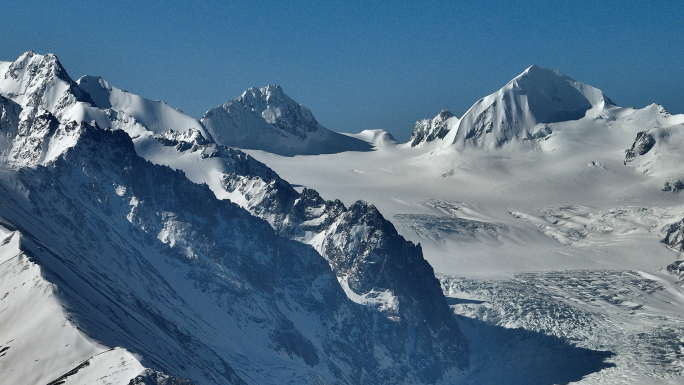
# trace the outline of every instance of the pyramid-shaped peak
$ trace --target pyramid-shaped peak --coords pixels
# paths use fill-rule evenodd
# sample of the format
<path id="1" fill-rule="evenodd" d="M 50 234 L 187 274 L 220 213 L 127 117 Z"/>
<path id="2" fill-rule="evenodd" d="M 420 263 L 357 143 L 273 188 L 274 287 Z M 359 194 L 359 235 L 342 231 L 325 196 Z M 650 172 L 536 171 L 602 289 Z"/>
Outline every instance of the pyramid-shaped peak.
<path id="1" fill-rule="evenodd" d="M 245 91 L 242 95 L 243 97 L 248 94 L 257 95 L 264 95 L 264 96 L 272 94 L 278 95 L 279 94 L 284 94 L 281 86 L 275 85 L 268 85 L 264 87 L 251 87 Z"/>
<path id="2" fill-rule="evenodd" d="M 574 87 L 576 85 L 581 84 L 561 71 L 536 65 L 533 65 L 529 67 L 519 75 L 512 79 L 508 84 L 509 85 L 513 84 L 519 87 L 535 89 L 533 88 L 550 88 L 567 85 Z"/>
<path id="3" fill-rule="evenodd" d="M 261 150 L 287 156 L 311 154 L 335 153 L 345 151 L 367 151 L 372 147 L 365 141 L 328 130 L 318 123 L 311 111 L 285 94 L 280 86 L 269 85 L 264 87 L 250 87 L 240 96 L 206 112 L 201 121 L 218 144 L 242 148 Z"/>
<path id="4" fill-rule="evenodd" d="M 264 90 L 266 92 L 282 93 L 282 87 L 278 85 L 267 85 L 267 86 L 262 88 L 262 90 Z"/>
<path id="5" fill-rule="evenodd" d="M 560 71 L 536 65 L 532 65 L 502 88 L 498 93 L 502 96 L 508 94 L 525 95 L 528 103 L 527 107 L 536 116 L 539 123 L 547 123 L 556 121 L 577 119 L 583 115 L 580 111 L 585 111 L 603 102 L 612 103 L 604 96 L 602 91 L 593 87 L 577 81 Z M 578 117 L 566 115 L 565 112 L 577 111 Z"/>
<path id="6" fill-rule="evenodd" d="M 453 137 L 448 137 L 447 143 L 469 144 L 476 147 L 498 148 L 512 141 L 527 141 L 544 137 L 549 133 L 544 125 L 548 124 L 581 119 L 592 109 L 600 109 L 613 104 L 602 91 L 573 79 L 560 71 L 533 65 L 514 78 L 498 91 L 478 101 L 461 119 Z"/>
<path id="7" fill-rule="evenodd" d="M 8 75 L 17 80 L 22 74 L 28 70 L 31 76 L 49 77 L 52 75 L 63 81 L 70 83 L 73 81 L 69 76 L 57 57 L 53 54 L 49 53 L 44 55 L 40 55 L 31 50 L 28 50 L 18 57 L 10 66 L 8 70 Z"/>

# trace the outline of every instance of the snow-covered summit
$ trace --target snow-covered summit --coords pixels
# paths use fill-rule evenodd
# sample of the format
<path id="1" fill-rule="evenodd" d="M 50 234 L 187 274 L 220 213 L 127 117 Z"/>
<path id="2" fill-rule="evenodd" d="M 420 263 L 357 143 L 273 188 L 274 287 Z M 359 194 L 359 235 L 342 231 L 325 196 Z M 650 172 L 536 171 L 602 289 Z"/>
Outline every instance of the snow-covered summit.
<path id="1" fill-rule="evenodd" d="M 207 111 L 201 121 L 218 144 L 243 148 L 262 150 L 288 156 L 333 153 L 347 151 L 366 151 L 371 149 L 370 145 L 364 141 L 331 131 L 319 124 L 309 109 L 296 102 L 284 93 L 281 87 L 270 85 L 266 87 L 251 87 L 239 97 Z"/>
<path id="2" fill-rule="evenodd" d="M 533 65 L 509 82 L 497 92 L 481 99 L 471 107 L 461 119 L 456 130 L 451 130 L 444 140 L 444 146 L 455 144 L 458 148 L 469 147 L 498 148 L 509 142 L 539 139 L 549 135 L 551 131 L 547 124 L 581 119 L 591 110 L 599 111 L 614 104 L 602 91 L 573 79 L 559 71 Z"/>
<path id="3" fill-rule="evenodd" d="M 0 62 L 0 94 L 18 104 L 24 108 L 24 115 L 30 118 L 41 111 L 47 111 L 56 116 L 61 116 L 77 104 L 89 107 L 93 104 L 89 94 L 82 90 L 69 76 L 55 55 L 51 54 L 41 55 L 29 50 L 12 62 Z"/>

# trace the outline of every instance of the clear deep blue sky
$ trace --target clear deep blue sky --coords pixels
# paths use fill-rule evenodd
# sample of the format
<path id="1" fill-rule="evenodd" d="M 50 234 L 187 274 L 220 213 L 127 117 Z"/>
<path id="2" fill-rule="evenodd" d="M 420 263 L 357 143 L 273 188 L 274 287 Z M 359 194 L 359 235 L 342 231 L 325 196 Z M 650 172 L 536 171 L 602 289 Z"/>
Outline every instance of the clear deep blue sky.
<path id="1" fill-rule="evenodd" d="M 210 108 L 236 97 L 251 86 L 281 85 L 287 94 L 310 109 L 322 124 L 335 131 L 350 132 L 379 128 L 386 129 L 402 140 L 406 140 L 416 120 L 434 116 L 445 107 L 460 116 L 480 98 L 495 91 L 532 64 L 557 69 L 584 83 L 600 88 L 620 106 L 642 107 L 656 101 L 672 113 L 684 113 L 684 1 L 499 1 L 267 1 L 176 1 L 169 4 L 153 1 L 26 1 L 2 0 L 0 60 L 11 61 L 28 49 L 57 55 L 73 79 L 85 74 L 102 76 L 112 84 L 145 97 L 162 100 L 198 118 Z"/>

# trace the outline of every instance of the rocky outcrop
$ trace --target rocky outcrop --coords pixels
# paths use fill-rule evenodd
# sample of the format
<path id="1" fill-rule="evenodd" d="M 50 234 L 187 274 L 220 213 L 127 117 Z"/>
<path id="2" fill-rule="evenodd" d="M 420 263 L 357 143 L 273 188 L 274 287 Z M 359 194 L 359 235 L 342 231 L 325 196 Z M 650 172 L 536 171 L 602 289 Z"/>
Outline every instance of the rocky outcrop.
<path id="1" fill-rule="evenodd" d="M 646 131 L 640 131 L 637 135 L 632 145 L 629 149 L 625 150 L 625 163 L 629 162 L 633 160 L 638 156 L 644 155 L 650 151 L 654 146 L 656 142 L 655 138 Z"/>
<path id="2" fill-rule="evenodd" d="M 248 200 L 246 206 L 250 212 L 267 220 L 281 234 L 311 245 L 326 259 L 350 298 L 356 302 L 377 308 L 390 320 L 397 322 L 405 332 L 397 337 L 401 339 L 412 336 L 421 349 L 412 353 L 412 360 L 425 366 L 431 378 L 435 380 L 450 367 L 466 368 L 468 361 L 457 358 L 467 355 L 467 344 L 448 306 L 432 268 L 423 257 L 420 247 L 412 244 L 399 235 L 391 222 L 384 218 L 373 205 L 360 201 L 347 208 L 339 200 L 325 201 L 315 190 L 304 189 L 300 195 L 291 186 L 273 174 L 271 179 L 247 178 L 234 175 L 224 175 L 223 184 L 227 190 L 239 190 Z"/>
<path id="3" fill-rule="evenodd" d="M 456 117 L 449 110 L 442 110 L 434 119 L 424 119 L 415 123 L 415 126 L 409 141 L 412 147 L 424 142 L 431 142 L 435 140 L 442 139 L 446 136 L 450 128 L 447 122 L 448 119 Z"/>
<path id="4" fill-rule="evenodd" d="M 169 376 L 160 372 L 149 369 L 146 369 L 143 373 L 139 375 L 130 381 L 128 385 L 194 385 L 193 382 L 187 379 L 183 379 Z"/>
<path id="5" fill-rule="evenodd" d="M 679 279 L 678 285 L 684 285 L 684 260 L 679 260 L 674 262 L 666 267 L 666 270 L 672 274 L 676 275 Z"/>
<path id="6" fill-rule="evenodd" d="M 665 237 L 660 241 L 665 245 L 677 251 L 684 251 L 684 218 L 681 221 L 671 224 L 663 228 L 663 232 L 665 233 Z"/>

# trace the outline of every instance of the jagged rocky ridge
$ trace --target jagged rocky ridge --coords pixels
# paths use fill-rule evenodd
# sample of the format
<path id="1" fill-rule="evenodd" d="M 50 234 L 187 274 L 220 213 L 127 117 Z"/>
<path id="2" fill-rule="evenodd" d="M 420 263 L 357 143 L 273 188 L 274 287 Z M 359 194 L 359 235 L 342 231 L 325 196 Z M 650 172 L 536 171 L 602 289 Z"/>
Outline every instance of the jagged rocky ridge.
<path id="1" fill-rule="evenodd" d="M 394 382 L 401 378 L 414 382 L 434 382 L 447 371 L 467 367 L 467 345 L 458 328 L 457 324 L 448 308 L 432 270 L 422 257 L 419 249 L 402 239 L 389 223 L 370 205 L 358 203 L 347 209 L 338 202 L 325 202 L 311 190 L 299 194 L 267 167 L 242 153 L 214 143 L 209 134 L 199 128 L 190 127 L 183 131 L 171 129 L 162 132 L 163 125 L 151 130 L 141 123 L 147 118 L 140 109 L 126 107 L 126 99 L 119 97 L 119 102 L 113 104 L 110 96 L 108 108 L 99 108 L 93 99 L 103 102 L 102 94 L 90 99 L 73 96 L 70 90 L 75 89 L 75 93 L 89 95 L 67 78 L 68 85 L 60 98 L 66 102 L 51 107 L 46 103 L 39 103 L 32 114 L 26 114 L 26 107 L 7 99 L 2 99 L 2 121 L 5 141 L 2 151 L 8 166 L 16 171 L 22 184 L 25 177 L 27 186 L 30 180 L 53 180 L 48 184 L 44 184 L 34 190 L 27 188 L 36 196 L 42 196 L 49 192 L 52 196 L 52 203 L 63 201 L 67 192 L 66 181 L 71 177 L 65 177 L 59 182 L 53 181 L 56 170 L 68 169 L 73 173 L 86 172 L 87 158 L 80 158 L 81 170 L 65 165 L 64 154 L 83 153 L 85 147 L 90 147 L 89 155 L 99 159 L 91 165 L 97 171 L 106 170 L 109 175 L 96 177 L 96 182 L 81 184 L 82 189 L 89 185 L 90 193 L 97 194 L 97 198 L 85 197 L 94 201 L 110 203 L 112 195 L 98 190 L 107 184 L 108 178 L 120 178 L 121 166 L 112 172 L 106 162 L 136 157 L 131 153 L 117 154 L 109 159 L 102 159 L 102 149 L 93 143 L 100 141 L 109 143 L 113 148 L 131 146 L 115 131 L 102 130 L 104 126 L 123 130 L 134 139 L 137 153 L 157 163 L 165 163 L 182 170 L 187 164 L 186 159 L 206 161 L 207 168 L 187 169 L 185 176 L 167 176 L 157 180 L 161 184 L 145 184 L 144 192 L 154 195 L 154 191 L 175 190 L 179 184 L 185 186 L 187 177 L 196 182 L 207 182 L 217 196 L 223 191 L 223 198 L 231 198 L 267 220 L 279 233 L 313 245 L 327 258 L 340 280 L 349 287 L 348 294 L 358 302 L 376 305 L 386 317 L 374 317 L 372 307 L 360 306 L 334 296 L 357 315 L 348 317 L 349 322 L 340 328 L 340 338 L 354 340 L 342 342 L 325 342 L 323 337 L 301 337 L 296 330 L 299 325 L 277 312 L 255 317 L 270 325 L 272 333 L 261 337 L 264 342 L 261 346 L 287 356 L 284 375 L 300 378 L 302 382 L 310 382 L 315 376 L 326 382 L 334 380 L 346 383 L 359 383 L 371 380 L 378 383 Z M 206 219 L 201 219 L 203 214 L 191 213 L 190 217 L 201 221 L 196 223 L 177 220 L 178 212 L 171 210 L 161 210 L 152 215 L 151 210 L 159 210 L 157 199 L 151 198 L 142 201 L 150 205 L 145 211 L 150 218 L 136 222 L 138 207 L 141 201 L 138 197 L 129 196 L 133 190 L 125 184 L 114 182 L 114 193 L 130 206 L 124 222 L 119 216 L 116 227 L 135 225 L 147 235 L 139 234 L 135 245 L 156 245 L 163 250 L 162 254 L 181 255 L 192 260 L 202 256 L 211 259 L 211 253 L 204 250 L 198 255 L 194 248 L 213 247 L 198 245 L 194 238 L 203 232 L 193 227 L 206 228 Z M 224 359 L 221 353 L 212 353 L 213 347 L 206 347 L 202 341 L 184 345 L 183 349 L 193 349 L 197 357 L 192 361 L 195 368 L 188 368 L 182 358 L 174 358 L 155 361 L 154 349 L 144 346 L 138 341 L 133 343 L 126 338 L 134 338 L 135 332 L 127 330 L 128 337 L 110 336 L 110 346 L 124 346 L 139 353 L 155 367 L 192 379 L 200 378 L 198 383 L 210 383 L 227 380 L 239 382 L 242 377 L 230 368 L 232 361 Z M 143 304 L 142 311 L 138 303 L 128 304 L 123 313 L 138 311 L 144 313 L 144 317 L 152 317 L 151 323 L 163 322 L 161 333 L 172 333 L 159 339 L 155 346 L 161 351 L 162 341 L 169 341 L 169 346 L 178 345 L 178 338 L 186 342 L 196 337 L 190 332 L 177 333 L 174 325 L 167 325 L 166 314 L 154 314 L 157 310 L 152 303 Z M 67 225 L 73 215 L 79 226 L 67 226 L 72 232 L 76 228 L 105 229 L 113 225 L 102 219 L 113 214 L 107 209 L 94 217 L 100 220 L 91 223 L 73 209 L 67 215 L 59 214 L 60 221 Z M 86 333 L 107 335 L 125 330 L 129 325 L 114 324 L 100 325 L 89 325 L 86 320 L 89 313 L 85 306 L 81 311 L 79 319 L 85 327 Z M 51 247 L 62 250 L 54 260 L 41 260 L 42 268 L 48 271 L 54 268 L 49 264 L 67 261 L 74 250 L 62 244 Z M 97 297 L 83 299 L 75 288 L 72 294 L 73 303 L 84 304 L 107 303 L 107 298 Z M 215 280 L 219 277 L 212 277 L 212 272 L 223 276 L 226 266 L 197 274 L 187 274 L 201 280 Z M 52 86 L 37 86 L 43 94 L 56 91 L 52 88 L 60 88 L 62 83 L 48 76 L 41 81 Z M 128 253 L 117 253 L 117 255 L 134 255 L 142 259 L 149 250 L 141 250 L 133 245 L 116 247 L 124 249 L 129 248 Z M 198 193 L 192 192 L 177 201 L 196 200 L 199 196 L 203 201 L 215 199 L 206 196 L 206 192 Z M 217 362 L 224 362 L 224 369 L 219 380 L 207 374 L 213 370 Z M 90 243 L 94 248 L 107 249 L 110 239 L 83 242 L 84 246 Z M 365 318 L 373 321 L 363 323 L 376 332 L 365 333 L 356 329 L 358 321 Z M 68 232 L 52 237 L 53 241 L 60 238 L 76 241 L 79 235 Z M 41 215 L 49 215 L 51 205 L 42 201 Z M 324 292 L 341 292 L 337 284 L 330 286 L 326 284 Z M 22 102 L 26 96 L 20 92 L 6 95 Z M 66 73 L 55 59 L 50 65 L 59 67 L 51 73 Z M 240 245 L 229 248 L 236 251 L 254 250 Z M 66 207 L 79 207 L 79 203 L 70 198 Z M 34 61 L 40 62 L 40 55 L 26 53 Z M 173 113 L 163 105 L 155 106 L 164 113 Z M 317 235 L 317 240 L 323 240 L 318 245 L 306 235 Z M 331 351 L 338 352 L 334 358 L 324 359 L 319 357 L 331 355 Z M 42 233 L 57 232 L 66 230 L 40 229 Z M 322 316 L 315 311 L 302 319 L 308 319 L 314 314 L 314 318 Z M 75 186 L 69 192 L 74 196 L 80 196 Z M 157 278 L 165 287 L 164 276 L 161 272 Z M 264 384 L 276 380 L 272 378 L 257 381 Z M 207 353 L 211 358 L 205 363 L 200 362 Z M 374 348 L 370 351 L 372 344 L 381 347 L 381 354 Z M 58 287 L 68 287 L 68 282 L 60 281 Z M 245 281 L 244 276 L 230 280 L 236 282 Z M 82 278 L 78 285 L 91 285 Z M 189 209 L 175 205 L 174 209 L 185 211 Z M 98 239 L 98 235 L 86 230 L 92 238 Z M 124 174 L 133 166 L 122 166 Z M 22 222 L 14 217 L 13 227 Z M 151 168 L 150 164 L 145 163 L 139 168 Z M 128 295 L 135 298 L 135 291 L 131 289 Z M 310 368 L 300 369 L 301 361 Z M 62 186 L 62 190 L 52 191 L 55 186 Z M 306 250 L 306 246 L 289 246 L 296 248 Z M 257 372 L 263 372 L 258 364 L 251 364 L 257 367 Z M 172 185 L 164 184 L 169 180 L 176 180 Z M 32 220 L 30 225 L 39 227 L 38 223 Z M 160 255 L 158 248 L 150 255 Z M 315 305 L 316 310 L 329 307 Z M 141 179 L 148 178 L 149 174 L 143 173 L 145 177 L 137 176 Z M 24 89 L 24 93 L 32 93 L 31 89 Z M 99 78 L 96 83 L 102 86 L 103 82 Z M 130 101 L 134 96 L 123 95 Z M 111 291 L 113 287 L 107 287 L 104 292 Z M 31 95 L 27 100 L 38 100 Z M 90 124 L 80 123 L 85 118 Z M 330 294 L 324 294 L 326 303 Z M 250 296 L 241 292 L 235 295 Z M 341 349 L 347 353 L 342 354 L 336 349 Z M 97 271 L 93 271 L 91 276 L 97 276 Z M 184 275 L 176 270 L 176 276 Z M 109 304 L 114 309 L 122 308 Z M 41 83 L 36 78 L 33 83 Z M 82 120 L 72 120 L 73 116 Z M 268 234 L 265 239 L 273 239 Z M 108 85 L 109 91 L 115 90 Z M 115 104 L 123 108 L 114 108 Z M 351 237 L 349 231 L 355 231 Z M 306 251 L 314 256 L 318 254 Z M 61 266 L 59 270 L 68 270 Z M 212 265 L 215 261 L 205 263 Z M 232 264 L 228 271 L 234 269 Z M 102 259 L 108 256 L 105 252 Z M 115 243 L 122 240 L 116 238 Z M 62 121 L 56 117 L 62 116 Z M 30 226 L 20 226 L 26 229 Z M 31 235 L 33 231 L 26 230 Z M 255 252 L 259 255 L 265 252 Z M 170 314 L 179 309 L 173 309 Z M 24 144 L 31 143 L 31 147 Z"/>
<path id="2" fill-rule="evenodd" d="M 458 120 L 449 110 L 442 110 L 434 119 L 424 119 L 417 122 L 416 123 L 409 142 L 412 147 L 425 142 L 431 142 L 435 140 L 442 139 L 446 136 L 451 128 L 448 122 L 449 120 L 453 121 L 452 125 L 457 124 Z"/>
<path id="3" fill-rule="evenodd" d="M 393 383 L 409 377 L 412 382 L 434 382 L 446 368 L 423 353 L 431 347 L 416 338 L 414 347 L 407 350 L 405 324 L 373 315 L 374 309 L 349 301 L 326 263 L 312 248 L 276 235 L 269 225 L 229 202 L 217 200 L 208 188 L 189 182 L 182 173 L 149 163 L 136 156 L 128 135 L 120 131 L 109 131 L 82 124 L 73 129 L 79 134 L 76 145 L 44 166 L 22 167 L 1 187 L 4 205 L 0 212 L 3 220 L 33 242 L 23 247 L 42 268 L 47 279 L 59 287 L 61 296 L 77 324 L 93 338 L 109 346 L 121 346 L 142 356 L 144 365 L 200 383 L 278 383 L 287 378 L 302 383 L 333 382 L 354 383 Z M 269 379 L 268 373 L 278 367 L 279 377 Z M 15 184 L 23 186 L 21 196 L 12 191 Z M 452 354 L 448 367 L 459 363 Z"/>

